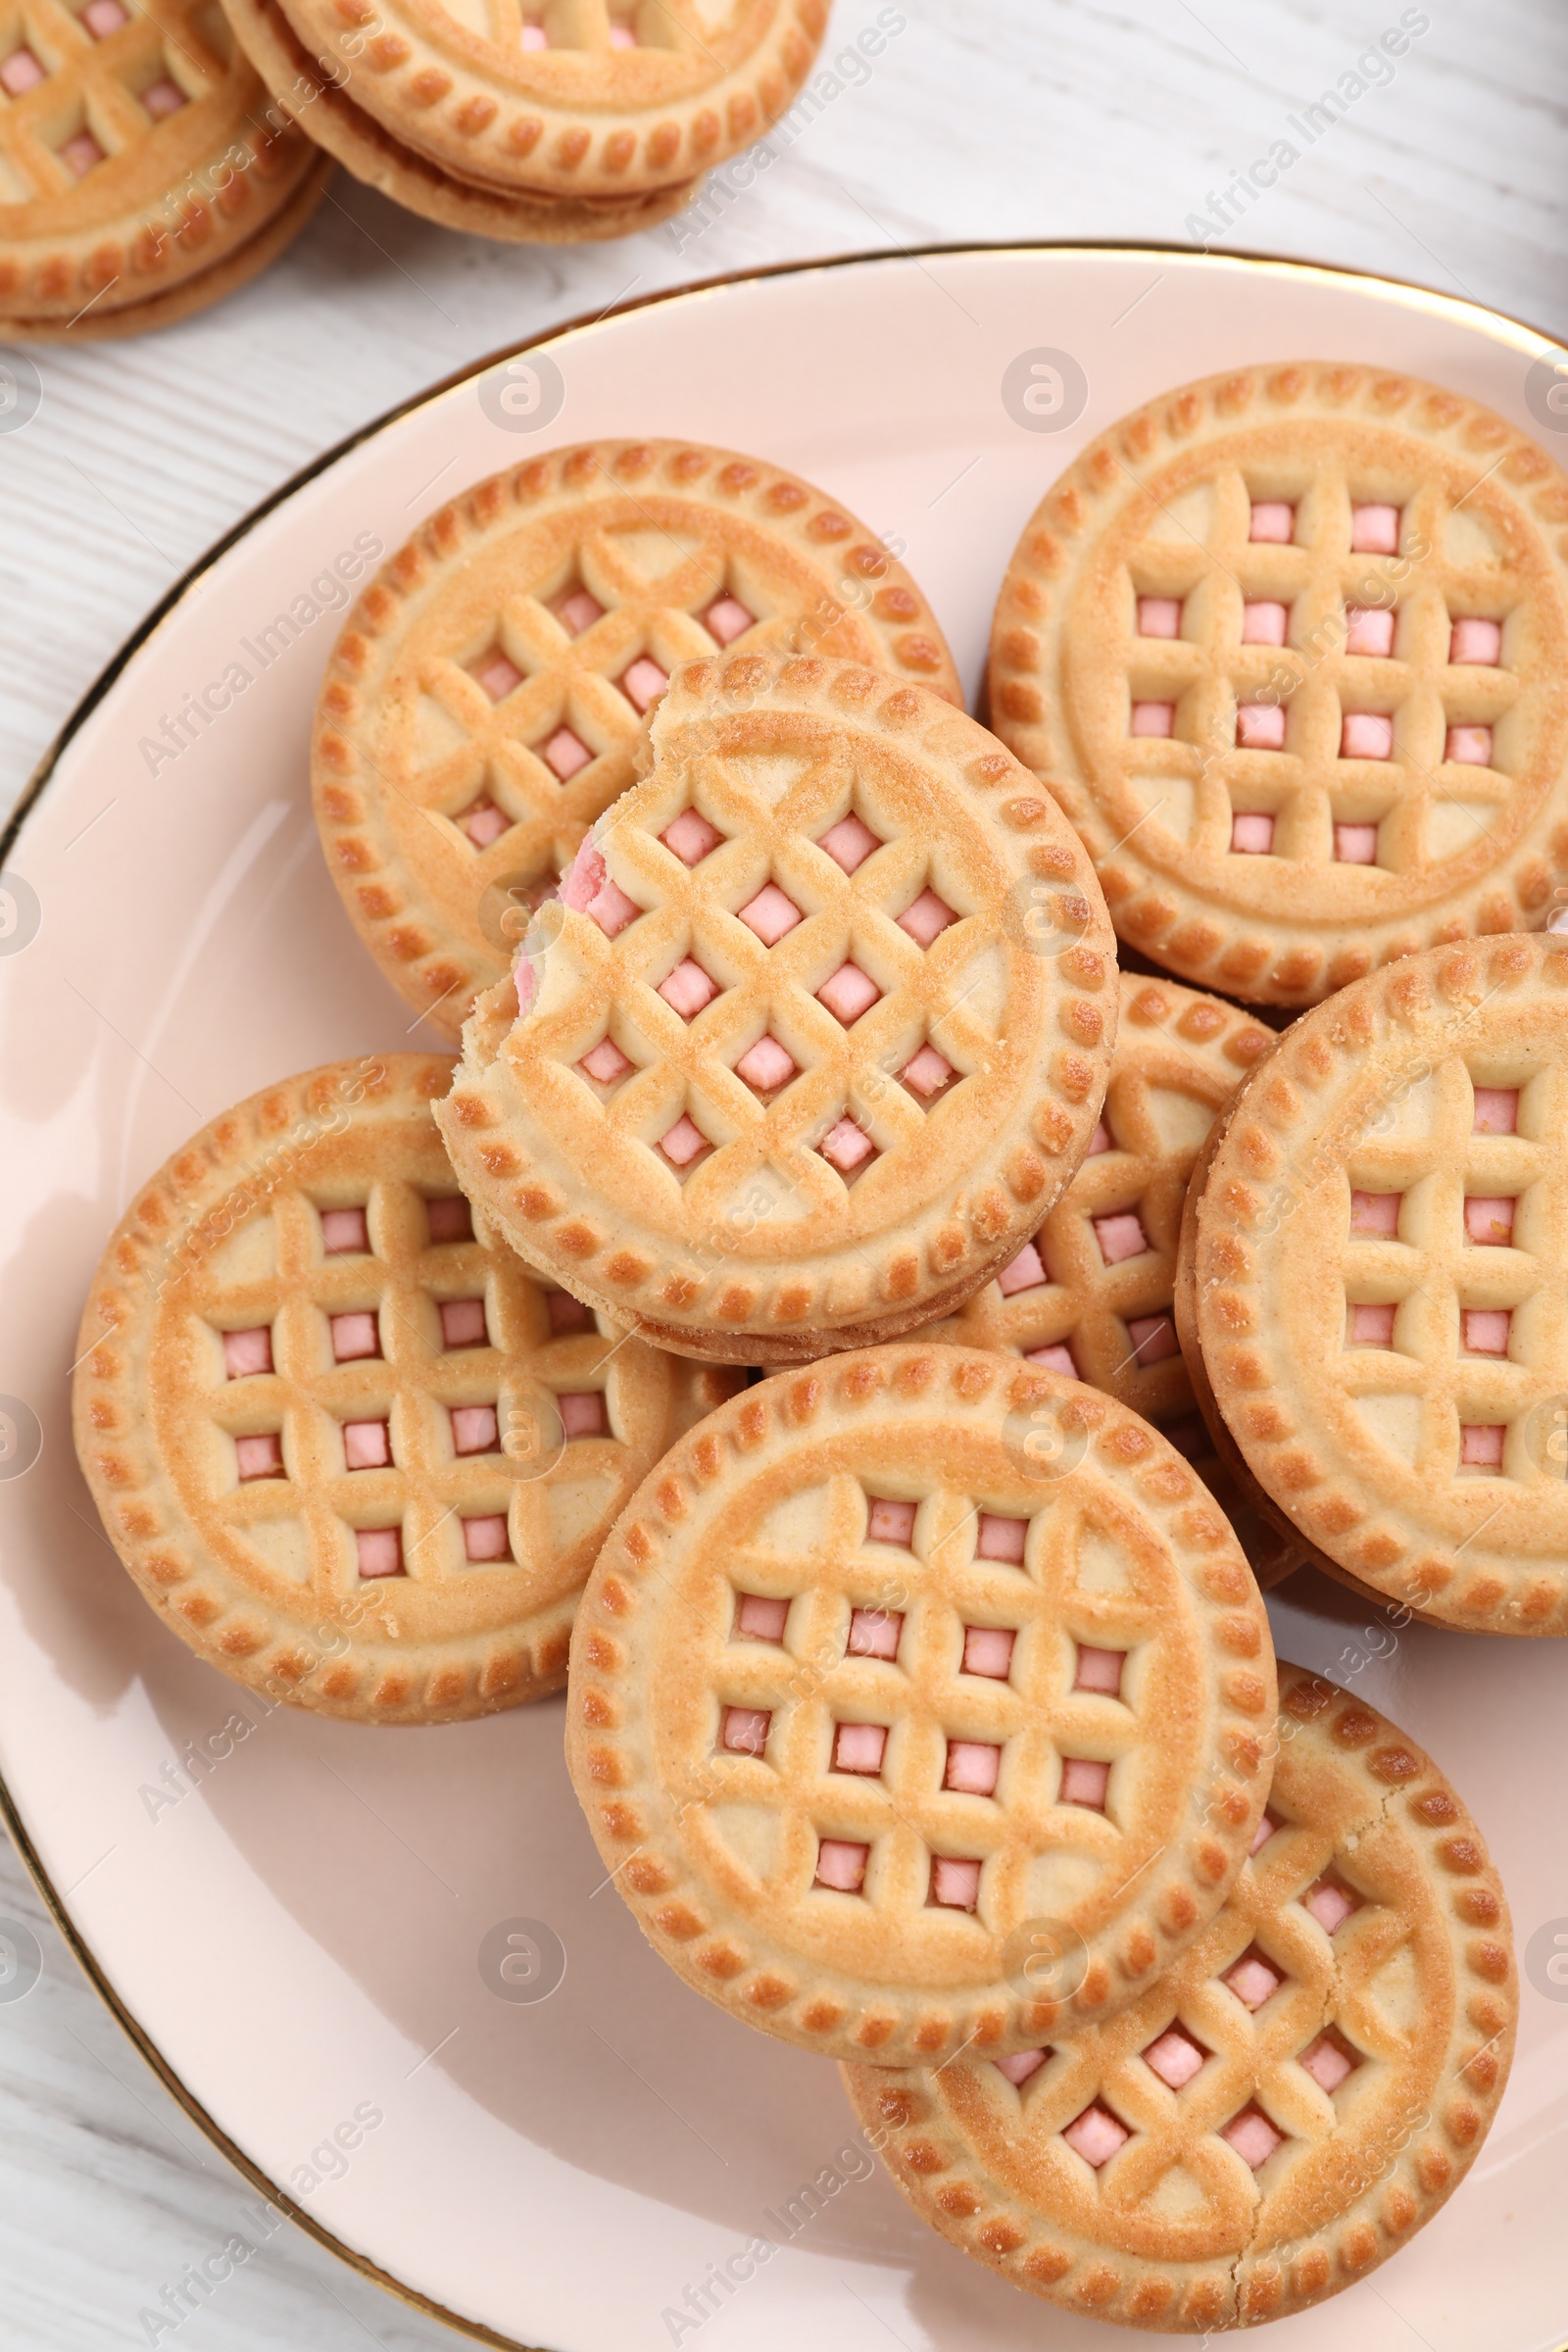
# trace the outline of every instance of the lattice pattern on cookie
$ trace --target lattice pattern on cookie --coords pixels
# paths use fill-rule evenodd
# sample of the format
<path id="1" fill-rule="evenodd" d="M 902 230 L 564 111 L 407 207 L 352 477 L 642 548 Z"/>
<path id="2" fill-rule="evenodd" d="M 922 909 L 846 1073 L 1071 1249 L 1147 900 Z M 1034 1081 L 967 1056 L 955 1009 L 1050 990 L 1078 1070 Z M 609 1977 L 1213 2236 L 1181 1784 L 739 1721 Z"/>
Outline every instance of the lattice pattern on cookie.
<path id="1" fill-rule="evenodd" d="M 958 700 L 950 659 L 919 597 L 876 542 L 819 493 L 771 467 L 678 444 L 605 444 L 566 450 L 475 489 L 425 527 L 363 603 L 340 643 L 322 702 L 316 748 L 318 808 L 341 889 L 392 975 L 455 1035 L 474 985 L 500 979 L 523 935 L 529 911 L 551 895 L 589 824 L 630 783 L 644 720 L 678 664 L 733 647 L 786 649 L 800 636 L 928 679 Z"/>
<path id="2" fill-rule="evenodd" d="M 8 32 L 0 32 L 0 152 L 5 174 L 0 197 L 10 202 L 57 198 L 111 156 L 121 156 L 156 136 L 159 124 L 222 82 L 226 66 L 195 7 L 177 12 L 172 30 L 129 0 L 93 0 L 77 11 L 57 0 L 29 0 L 24 17 L 15 17 Z"/>
<path id="3" fill-rule="evenodd" d="M 837 2051 L 946 2052 L 974 2037 L 999 2054 L 1128 1997 L 1199 1925 L 1250 1840 L 1264 1794 L 1250 1722 L 1267 1683 L 1266 1620 L 1241 1557 L 1190 1471 L 1112 1400 L 978 1351 L 902 1346 L 764 1383 L 711 1418 L 649 1482 L 596 1568 L 579 1625 L 567 1759 L 606 1854 L 637 1841 L 625 1886 L 657 1943 L 692 1983 L 785 2037 Z M 1044 1918 L 1079 1936 L 1083 1967 L 1054 1990 L 1012 1967 Z M 1075 1452 L 1058 1477 L 1021 1475 L 1031 1413 L 1061 1410 Z"/>
<path id="4" fill-rule="evenodd" d="M 675 1365 L 535 1278 L 510 1251 L 476 1239 L 429 1112 L 452 1065 L 411 1055 L 338 1066 L 268 1092 L 196 1138 L 136 1203 L 112 1247 L 84 1318 L 76 1414 L 83 1464 L 127 1564 L 203 1654 L 266 1688 L 268 1674 L 327 1711 L 414 1720 L 485 1711 L 560 1682 L 576 1591 L 613 1514 L 673 1435 L 727 1393 L 723 1377 Z"/>
<path id="5" fill-rule="evenodd" d="M 1469 928 L 1497 929 L 1533 915 L 1549 894 L 1547 799 L 1561 767 L 1565 730 L 1552 688 L 1562 595 L 1551 547 L 1511 493 L 1522 490 L 1548 522 L 1566 495 L 1546 459 L 1483 411 L 1411 382 L 1353 370 L 1290 368 L 1194 386 L 1125 421 L 1082 458 L 1039 511 L 999 604 L 992 683 L 999 732 L 1061 788 L 1069 814 L 1086 824 L 1123 933 L 1186 974 L 1282 1002 L 1305 1002 L 1432 937 L 1446 907 Z"/>
<path id="6" fill-rule="evenodd" d="M 1533 1633 L 1561 1623 L 1565 1600 L 1560 1532 L 1568 1527 L 1568 1350 L 1560 1308 L 1568 1252 L 1559 1140 L 1568 1109 L 1559 997 L 1568 980 L 1568 956 L 1544 942 L 1516 940 L 1431 952 L 1360 986 L 1294 1030 L 1241 1097 L 1183 1236 L 1202 1351 L 1217 1407 L 1253 1474 L 1329 1564 L 1452 1621 Z"/>
<path id="7" fill-rule="evenodd" d="M 970 2052 L 930 2074 L 847 2068 L 846 2080 L 861 2118 L 893 2129 L 885 2151 L 895 2178 L 927 2221 L 1022 2286 L 1108 2319 L 1189 2328 L 1278 2317 L 1321 2298 L 1394 2250 L 1442 2202 L 1478 2147 L 1507 2073 L 1517 2003 L 1501 1889 L 1468 1817 L 1427 1759 L 1382 1719 L 1325 1682 L 1281 1665 L 1283 1741 L 1274 1792 L 1251 1857 L 1220 1914 L 1153 1988 L 1087 2034 L 988 2062 Z"/>

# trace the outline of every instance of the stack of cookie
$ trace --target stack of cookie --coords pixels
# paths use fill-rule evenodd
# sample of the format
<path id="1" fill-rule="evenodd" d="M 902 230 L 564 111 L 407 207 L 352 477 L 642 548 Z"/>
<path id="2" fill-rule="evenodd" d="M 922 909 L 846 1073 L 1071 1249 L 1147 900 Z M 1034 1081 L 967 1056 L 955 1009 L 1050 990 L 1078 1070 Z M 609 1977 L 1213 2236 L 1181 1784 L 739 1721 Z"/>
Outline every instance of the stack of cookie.
<path id="1" fill-rule="evenodd" d="M 1525 1635 L 1568 1632 L 1568 1372 L 1557 1298 L 1568 1203 L 1550 1140 L 1568 1109 L 1568 946 L 1550 933 L 1552 860 L 1568 853 L 1558 642 L 1568 486 L 1510 429 L 1450 395 L 1352 368 L 1298 367 L 1178 391 L 1093 444 L 1030 521 L 996 612 L 989 731 L 964 714 L 951 657 L 919 588 L 842 505 L 767 462 L 689 443 L 621 441 L 558 449 L 474 488 L 421 527 L 359 600 L 327 667 L 312 753 L 318 824 L 348 915 L 393 984 L 462 1054 L 377 1056 L 281 1084 L 212 1124 L 139 1197 L 106 1253 L 78 1345 L 77 1443 L 108 1529 L 146 1595 L 204 1658 L 280 1697 L 361 1721 L 440 1722 L 528 1700 L 569 1680 L 566 1761 L 614 1885 L 681 1978 L 752 2028 L 838 2058 L 869 2140 L 933 2228 L 1032 2293 L 1117 2322 L 1200 2332 L 1303 2310 L 1393 2254 L 1463 2178 L 1501 2096 L 1517 2012 L 1508 1914 L 1479 1832 L 1436 1764 L 1367 1704 L 1275 1655 L 1260 1588 L 1310 1560 L 1409 1621 Z"/>
<path id="2" fill-rule="evenodd" d="M 390 0 L 222 0 L 232 29 L 273 97 L 321 148 L 359 178 L 425 219 L 501 240 L 566 243 L 617 237 L 654 224 L 689 203 L 704 172 L 754 140 L 792 106 L 822 37 L 827 0 L 726 0 L 716 9 L 644 0 L 508 0 L 481 15 Z"/>
<path id="3" fill-rule="evenodd" d="M 161 0 L 150 12 L 136 0 L 91 0 L 76 10 L 58 0 L 36 0 L 0 40 L 0 338 L 13 343 L 124 336 L 189 316 L 249 279 L 278 255 L 306 223 L 332 169 L 285 116 L 267 114 L 265 88 L 220 19 L 198 0 Z"/>

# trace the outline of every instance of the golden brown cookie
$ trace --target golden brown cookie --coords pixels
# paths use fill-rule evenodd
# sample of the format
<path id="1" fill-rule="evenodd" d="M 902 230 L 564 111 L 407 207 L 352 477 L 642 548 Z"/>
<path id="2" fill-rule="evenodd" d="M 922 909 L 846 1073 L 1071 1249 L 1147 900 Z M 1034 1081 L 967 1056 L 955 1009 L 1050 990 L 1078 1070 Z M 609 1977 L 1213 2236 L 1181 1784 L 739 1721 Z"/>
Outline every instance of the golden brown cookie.
<path id="1" fill-rule="evenodd" d="M 1068 827 L 993 737 L 928 691 L 845 663 L 743 654 L 692 663 L 678 674 L 652 721 L 650 770 L 600 823 L 518 956 L 517 977 L 479 1000 L 452 1096 L 437 1113 L 463 1186 L 529 1261 L 663 1346 L 742 1364 L 804 1360 L 906 1332 L 955 1308 L 1017 1251 L 1076 1170 L 1098 1119 L 1117 1016 L 1110 936 L 1087 860 Z"/>
<path id="2" fill-rule="evenodd" d="M 725 1394 L 724 1376 L 652 1351 L 475 1239 L 430 1113 L 452 1071 L 446 1057 L 401 1054 L 337 1063 L 267 1089 L 202 1130 L 141 1192 L 108 1247 L 83 1314 L 74 1386 L 76 1448 L 106 1528 L 143 1595 L 201 1657 L 252 1688 L 317 1712 L 364 1722 L 424 1723 L 465 1719 L 538 1696 L 564 1681 L 569 1627 L 583 1578 L 615 1513 L 671 1441 Z"/>
<path id="3" fill-rule="evenodd" d="M 389 980 L 439 1028 L 456 1039 L 475 993 L 506 977 L 532 906 L 553 889 L 592 821 L 631 784 L 647 712 L 678 663 L 726 649 L 818 652 L 922 681 L 960 707 L 963 698 L 952 658 L 916 586 L 868 530 L 829 498 L 777 466 L 700 445 L 656 441 L 588 443 L 556 450 L 476 485 L 431 518 L 384 567 L 349 616 L 323 681 L 313 747 L 315 806 L 329 865 L 352 919 Z"/>
<path id="4" fill-rule="evenodd" d="M 1518 2006 L 1506 1899 L 1475 1824 L 1432 1760 L 1361 1699 L 1281 1661 L 1278 1764 L 1259 1839 L 1225 1907 L 1163 1977 L 1112 2019 L 1073 2038 L 996 2061 L 961 2054 L 936 2072 L 859 2064 L 842 2070 L 856 2111 L 908 2202 L 942 2235 L 1026 2291 L 1113 2324 L 1204 2335 L 1299 2312 L 1352 2283 L 1399 2249 L 1450 2195 L 1480 2149 L 1507 2079 Z"/>
<path id="5" fill-rule="evenodd" d="M 1188 980 L 1262 1003 L 1304 1005 L 1394 958 L 1449 938 L 1544 926 L 1568 845 L 1568 482 L 1543 452 L 1497 416 L 1456 394 L 1378 369 L 1312 363 L 1237 371 L 1166 394 L 1100 435 L 1048 493 L 1023 535 L 1001 593 L 993 632 L 990 690 L 996 732 L 1047 782 L 1090 846 L 1119 935 Z"/>
<path id="6" fill-rule="evenodd" d="M 218 10 L 203 0 L 87 0 L 75 9 L 59 0 L 32 0 L 0 39 L 0 309 L 20 337 L 39 340 L 51 320 L 103 330 L 104 314 L 147 310 L 198 275 L 207 280 L 203 300 L 245 274 L 242 252 L 256 268 L 266 232 L 298 205 L 308 183 L 319 192 L 320 174 L 315 149 L 297 128 L 266 120 L 266 93 Z"/>
<path id="7" fill-rule="evenodd" d="M 288 246 L 314 214 L 333 174 L 332 159 L 322 156 L 287 202 L 253 236 L 211 267 L 162 292 L 112 310 L 97 306 L 73 318 L 0 318 L 0 340 L 18 343 L 58 343 L 117 339 L 169 326 L 197 314 L 261 274 Z"/>
<path id="8" fill-rule="evenodd" d="M 286 0 L 284 11 L 304 48 L 398 139 L 461 177 L 514 191 L 618 198 L 688 181 L 757 138 L 794 103 L 827 21 L 825 0 L 505 0 L 461 14 L 435 0 Z"/>
<path id="9" fill-rule="evenodd" d="M 1276 1514 L 1326 1568 L 1434 1620 L 1473 1630 L 1528 1635 L 1568 1633 L 1568 1318 L 1563 1313 L 1568 1246 L 1568 1183 L 1560 1143 L 1568 1113 L 1568 942 L 1514 938 L 1433 950 L 1363 981 L 1292 1026 L 1238 1097 L 1200 1189 L 1195 1180 L 1180 1249 L 1190 1287 L 1184 1340 L 1200 1351 L 1216 1440 L 1236 1451 Z"/>
<path id="10" fill-rule="evenodd" d="M 567 1764 L 607 1866 L 651 1941 L 687 1982 L 741 2019 L 803 2046 L 895 2063 L 946 2057 L 973 2044 L 1000 2054 L 1109 2013 L 1148 1985 L 1214 1916 L 1250 1848 L 1266 1797 L 1275 1679 L 1265 1609 L 1234 1539 L 1187 1463 L 1113 1398 L 986 1351 L 906 1343 L 756 1384 L 672 1449 L 624 1511 L 588 1583 L 571 1649 Z"/>
<path id="11" fill-rule="evenodd" d="M 1231 1518 L 1262 1585 L 1278 1583 L 1303 1556 L 1243 1498 L 1214 1449 L 1184 1366 L 1172 1313 L 1177 1243 L 1189 1176 L 1209 1127 L 1244 1076 L 1274 1042 L 1271 1033 L 1239 1009 L 1171 982 L 1120 975 L 1120 1015 L 1105 1102 L 1085 1162 L 1033 1240 L 955 1316 L 920 1336 L 1018 1354 L 1112 1394 L 1155 1426 L 1195 1464 Z"/>
<path id="12" fill-rule="evenodd" d="M 696 191 L 696 180 L 619 197 L 585 198 L 511 191 L 460 179 L 413 147 L 405 145 L 356 102 L 349 89 L 317 67 L 275 0 L 223 0 L 224 11 L 237 38 L 273 97 L 302 124 L 313 140 L 358 178 L 409 210 L 443 226 L 512 242 L 576 243 L 623 236 L 655 224 L 682 209 Z"/>

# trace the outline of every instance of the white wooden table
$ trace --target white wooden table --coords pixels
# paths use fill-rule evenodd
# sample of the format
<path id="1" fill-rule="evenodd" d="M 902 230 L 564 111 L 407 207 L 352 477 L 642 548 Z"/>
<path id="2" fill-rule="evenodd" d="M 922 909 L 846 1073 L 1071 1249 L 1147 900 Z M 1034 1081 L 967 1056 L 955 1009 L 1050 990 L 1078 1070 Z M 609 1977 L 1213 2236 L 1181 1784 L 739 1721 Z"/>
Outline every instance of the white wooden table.
<path id="1" fill-rule="evenodd" d="M 0 435 L 0 801 L 9 806 L 70 710 L 145 612 L 202 550 L 289 473 L 377 414 L 493 348 L 627 296 L 781 260 L 949 241 L 1061 238 L 1203 242 L 1356 266 L 1489 302 L 1561 337 L 1568 335 L 1568 190 L 1561 134 L 1568 95 L 1568 14 L 1556 0 L 1433 0 L 1429 9 L 1322 0 L 837 0 L 826 65 L 875 17 L 905 19 L 865 82 L 844 80 L 808 129 L 704 226 L 689 220 L 618 245 L 575 252 L 488 247 L 415 221 L 340 175 L 303 240 L 261 281 L 192 323 L 139 342 L 38 353 L 43 402 L 25 430 Z M 202 2352 L 342 2351 L 372 2341 L 401 2352 L 453 2341 L 446 2329 L 392 2302 L 284 2224 L 213 2301 L 172 2325 L 181 2271 L 235 2233 L 257 2234 L 257 2199 L 184 2118 L 85 1985 L 8 1849 L 0 1845 L 0 1915 L 33 1923 L 44 1972 L 27 1998 L 0 2003 L 0 2299 L 7 2352 L 86 2352 L 152 2341 Z M 1215 201 L 1280 140 L 1298 152 L 1244 215 Z M 1402 23 L 1413 36 L 1388 80 L 1357 70 L 1371 40 Z M 1331 87 L 1347 99 L 1342 119 L 1308 145 L 1289 122 Z"/>

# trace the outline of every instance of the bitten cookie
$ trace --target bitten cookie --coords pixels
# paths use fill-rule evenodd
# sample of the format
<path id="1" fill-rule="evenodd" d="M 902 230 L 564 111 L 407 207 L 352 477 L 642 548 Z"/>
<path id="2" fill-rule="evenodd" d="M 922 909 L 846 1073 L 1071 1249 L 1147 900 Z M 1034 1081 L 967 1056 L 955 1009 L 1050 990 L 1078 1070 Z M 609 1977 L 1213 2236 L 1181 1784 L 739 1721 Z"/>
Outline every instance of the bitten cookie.
<path id="1" fill-rule="evenodd" d="M 1013 1255 L 1079 1165 L 1099 1117 L 1116 1016 L 1112 941 L 1087 859 L 1063 819 L 989 734 L 927 691 L 844 663 L 757 655 L 695 662 L 678 674 L 652 722 L 651 768 L 600 824 L 519 956 L 515 978 L 479 1001 L 451 1098 L 437 1112 L 463 1185 L 528 1261 L 666 1347 L 742 1364 L 802 1360 L 904 1333 L 957 1305 Z"/>
<path id="2" fill-rule="evenodd" d="M 1568 1633 L 1568 1323 L 1562 1307 L 1568 1246 L 1568 1175 L 1560 1142 L 1568 1119 L 1568 941 L 1514 938 L 1432 950 L 1362 981 L 1293 1025 L 1238 1097 L 1184 1219 L 1177 1314 L 1217 1444 L 1242 1462 L 1274 1514 L 1327 1569 L 1436 1621 L 1472 1630 L 1528 1635 Z"/>
<path id="3" fill-rule="evenodd" d="M 1233 1537 L 1188 1464 L 1111 1397 L 989 1352 L 906 1343 L 773 1378 L 730 1401 L 672 1450 L 628 1505 L 592 1573 L 572 1640 L 567 1764 L 607 1867 L 656 1949 L 695 1987 L 738 2018 L 805 2047 L 905 2065 L 976 2047 L 1001 2055 L 1107 2014 L 1146 1988 L 1217 1912 L 1252 1841 L 1267 1792 L 1276 1678 L 1264 1607 Z"/>
<path id="4" fill-rule="evenodd" d="M 313 746 L 313 787 L 324 852 L 348 912 L 385 974 L 415 1007 L 456 1040 L 474 994 L 506 976 L 532 906 L 553 889 L 591 822 L 631 783 L 645 717 L 678 664 L 724 648 L 816 653 L 874 665 L 963 703 L 953 660 L 915 584 L 864 526 L 812 486 L 771 465 L 703 446 L 657 440 L 566 446 L 476 485 L 431 518 L 384 567 L 349 616 L 323 681 Z"/>
<path id="5" fill-rule="evenodd" d="M 109 1535 L 145 1597 L 195 1651 L 235 1679 L 316 1712 L 366 1722 L 438 1722 L 476 1716 L 540 1695 L 564 1680 L 569 1626 L 582 1581 L 613 1516 L 674 1437 L 726 1394 L 725 1378 L 643 1347 L 475 1238 L 429 1111 L 452 1070 L 448 1059 L 406 1054 L 334 1064 L 266 1090 L 204 1129 L 143 1189 L 109 1245 L 82 1316 L 74 1400 L 77 1453 Z"/>
<path id="6" fill-rule="evenodd" d="M 1091 848 L 1119 935 L 1184 978 L 1260 1003 L 1306 1005 L 1398 956 L 1455 937 L 1544 926 L 1568 843 L 1568 482 L 1543 452 L 1500 418 L 1458 395 L 1376 369 L 1314 363 L 1238 371 L 1166 394 L 1100 435 L 1048 493 L 1020 541 L 999 600 L 992 640 L 991 701 L 995 729 L 1053 791 Z"/>
<path id="7" fill-rule="evenodd" d="M 1505 1896 L 1472 1819 L 1432 1760 L 1362 1700 L 1281 1661 L 1278 1766 L 1254 1849 L 1226 1906 L 1162 1979 L 1112 2019 L 1072 2040 L 991 2061 L 963 2054 L 934 2073 L 858 2064 L 842 2070 L 856 2111 L 910 2204 L 942 2235 L 1026 2291 L 1108 2323 L 1198 2334 L 1289 2316 L 1351 2284 L 1404 2245 L 1463 2179 L 1494 2116 L 1511 2059 L 1518 1996 Z"/>
<path id="8" fill-rule="evenodd" d="M 33 0 L 0 37 L 0 318 L 10 339 L 24 341 L 128 334 L 198 310 L 265 266 L 308 219 L 328 174 L 311 142 L 282 117 L 265 120 L 266 92 L 218 11 L 199 0 L 90 0 L 75 9 L 59 0 Z"/>
<path id="9" fill-rule="evenodd" d="M 1273 1585 L 1304 1556 L 1240 1494 L 1232 1474 L 1217 1457 L 1183 1363 L 1172 1311 L 1177 1243 L 1189 1177 L 1210 1125 L 1243 1078 L 1275 1042 L 1270 1032 L 1235 1007 L 1168 981 L 1121 974 L 1120 1013 L 1105 1103 L 1085 1162 L 1033 1240 L 955 1316 L 919 1336 L 997 1348 L 1090 1383 L 1134 1408 L 1193 1461 L 1232 1520 L 1261 1584 Z"/>

